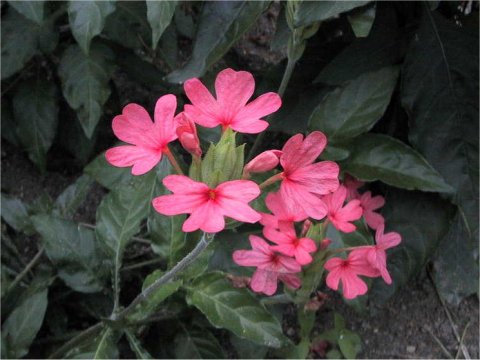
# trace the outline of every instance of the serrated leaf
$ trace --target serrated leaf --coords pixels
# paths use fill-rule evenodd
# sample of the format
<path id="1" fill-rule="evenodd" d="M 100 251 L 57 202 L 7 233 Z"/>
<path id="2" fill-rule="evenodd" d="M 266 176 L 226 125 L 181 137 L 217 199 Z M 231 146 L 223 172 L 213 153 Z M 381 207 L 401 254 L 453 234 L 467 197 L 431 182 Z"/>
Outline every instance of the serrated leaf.
<path id="1" fill-rule="evenodd" d="M 32 1 L 18 1 L 20 0 L 12 1 L 8 1 L 9 5 L 13 7 L 17 11 L 28 19 L 40 24 L 43 22 L 44 16 L 44 0 Z"/>
<path id="2" fill-rule="evenodd" d="M 65 189 L 57 198 L 55 202 L 55 206 L 58 213 L 61 217 L 71 218 L 75 213 L 78 207 L 82 204 L 85 199 L 88 192 L 93 182 L 92 178 L 87 175 L 82 175 L 72 184 Z"/>
<path id="3" fill-rule="evenodd" d="M 1 216 L 7 224 L 8 224 L 18 232 L 23 231 L 28 235 L 32 235 L 34 233 L 34 229 L 32 224 L 26 207 L 22 201 L 18 198 L 15 198 L 1 193 Z"/>
<path id="4" fill-rule="evenodd" d="M 58 218 L 51 215 L 37 215 L 32 217 L 32 221 L 37 231 L 42 237 L 47 255 L 57 269 L 59 277 L 70 287 L 75 290 L 80 292 L 91 293 L 101 291 L 105 285 L 108 273 L 104 263 L 105 257 L 102 252 L 96 239 L 94 231 L 78 225 L 72 221 Z"/>
<path id="5" fill-rule="evenodd" d="M 108 0 L 104 1 L 71 1 L 68 2 L 68 9 L 69 23 L 72 34 L 86 55 L 88 55 L 91 41 L 96 35 L 100 34 L 104 26 L 106 17 L 115 10 L 115 1 Z"/>
<path id="6" fill-rule="evenodd" d="M 147 10 L 147 15 L 148 21 L 152 30 L 152 48 L 155 50 L 157 46 L 158 42 L 164 31 L 170 23 L 175 12 L 177 1 L 162 1 L 146 0 Z"/>
<path id="7" fill-rule="evenodd" d="M 359 179 L 366 181 L 374 181 L 379 180 L 387 184 L 401 188 L 412 190 L 416 190 L 448 193 L 452 193 L 453 189 L 446 183 L 438 172 L 417 152 L 409 146 L 398 140 L 385 135 L 368 133 L 361 136 L 355 139 L 346 147 L 350 152 L 350 157 L 341 163 L 342 169 Z"/>
<path id="8" fill-rule="evenodd" d="M 42 171 L 46 171 L 46 155 L 54 139 L 58 122 L 58 91 L 53 81 L 49 80 L 39 75 L 35 80 L 26 81 L 22 83 L 14 94 L 13 103 L 13 109 L 17 125 L 16 129 L 17 135 L 22 145 L 28 153 L 30 158 Z"/>
<path id="9" fill-rule="evenodd" d="M 217 339 L 211 332 L 204 328 L 200 328 L 196 327 L 192 328 L 181 325 L 181 330 L 174 339 L 175 353 L 176 359 L 223 359 L 226 357 L 224 352 Z"/>
<path id="10" fill-rule="evenodd" d="M 383 115 L 389 103 L 397 82 L 399 71 L 398 67 L 387 67 L 378 71 L 366 73 L 351 81 L 344 86 L 334 90 L 319 104 L 310 117 L 310 129 L 323 131 L 327 136 L 328 140 L 334 143 L 340 141 L 350 139 L 370 130 Z"/>
<path id="11" fill-rule="evenodd" d="M 133 177 L 130 173 L 130 168 L 122 168 L 116 167 L 112 165 L 107 162 L 105 156 L 105 152 L 99 155 L 84 168 L 84 173 L 90 176 L 107 189 L 111 190 L 116 187 L 129 182 Z"/>
<path id="12" fill-rule="evenodd" d="M 182 69 L 176 70 L 167 76 L 167 80 L 173 83 L 182 83 L 189 78 L 200 77 L 217 61 L 226 53 L 240 36 L 246 32 L 254 23 L 256 19 L 266 7 L 268 3 L 267 1 L 220 1 L 218 2 L 208 2 L 204 3 L 194 45 L 192 57 L 189 61 Z"/>
<path id="13" fill-rule="evenodd" d="M 77 45 L 71 45 L 63 54 L 60 61 L 59 71 L 59 75 L 62 82 L 62 88 L 63 94 L 68 103 L 77 113 L 78 118 L 87 137 L 91 137 L 103 111 L 102 109 L 110 94 L 110 89 L 108 83 L 114 70 L 113 60 L 114 56 L 113 52 L 104 44 L 93 44 L 90 49 L 89 55 L 87 57 Z"/>
<path id="14" fill-rule="evenodd" d="M 275 348 L 279 348 L 287 341 L 282 332 L 280 324 L 260 303 L 256 298 L 251 295 L 247 289 L 243 288 L 233 288 L 230 282 L 226 280 L 223 274 L 219 273 L 208 273 L 196 279 L 191 285 L 187 287 L 187 302 L 196 307 L 203 313 L 214 326 L 227 329 L 239 336 L 260 344 Z"/>
<path id="15" fill-rule="evenodd" d="M 323 21 L 355 8 L 362 6 L 370 1 L 301 1 L 294 15 L 294 24 L 295 28 L 309 25 L 315 22 Z"/>
<path id="16" fill-rule="evenodd" d="M 31 344 L 35 338 L 43 322 L 48 302 L 48 290 L 44 288 L 26 297 L 13 311 L 5 321 L 2 327 L 2 353 L 6 353 L 7 357 L 12 358 L 20 358 L 26 355 Z"/>
<path id="17" fill-rule="evenodd" d="M 366 37 L 368 36 L 372 27 L 375 17 L 375 4 L 361 11 L 354 12 L 348 16 L 348 20 L 357 38 Z"/>
<path id="18" fill-rule="evenodd" d="M 50 53 L 55 48 L 58 42 L 58 32 L 53 30 L 53 24 L 50 22 L 45 22 L 41 26 L 19 14 L 15 10 L 9 9 L 4 17 L 2 15 L 1 28 L 1 57 L 2 61 L 1 72 L 1 80 L 5 79 L 22 69 L 27 62 L 38 52 Z"/>
<path id="19" fill-rule="evenodd" d="M 136 355 L 137 359 L 152 359 L 152 357 L 148 352 L 141 344 L 139 340 L 130 330 L 126 330 L 125 333 L 131 349 L 133 350 Z"/>
<path id="20" fill-rule="evenodd" d="M 479 74 L 478 63 L 478 30 L 473 33 L 456 25 L 453 21 L 448 20 L 438 13 L 432 12 L 424 6 L 420 25 L 408 51 L 402 70 L 402 102 L 409 116 L 409 140 L 457 192 L 453 198 L 454 202 L 460 206 L 467 220 L 469 234 L 474 237 L 474 242 L 478 243 L 479 205 L 479 185 L 478 99 L 479 95 L 478 78 Z"/>

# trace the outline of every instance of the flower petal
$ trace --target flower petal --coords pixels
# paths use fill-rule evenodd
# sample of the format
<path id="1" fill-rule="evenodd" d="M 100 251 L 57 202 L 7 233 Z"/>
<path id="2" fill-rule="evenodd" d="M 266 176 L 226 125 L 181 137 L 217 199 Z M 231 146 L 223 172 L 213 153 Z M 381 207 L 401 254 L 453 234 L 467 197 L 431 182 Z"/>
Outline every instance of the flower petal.
<path id="1" fill-rule="evenodd" d="M 167 144 L 173 140 L 177 139 L 176 129 L 176 125 L 174 121 L 174 115 L 177 105 L 177 101 L 175 96 L 171 94 L 167 94 L 159 98 L 156 103 L 155 110 L 155 127 L 162 144 Z"/>
<path id="2" fill-rule="evenodd" d="M 208 233 L 216 233 L 223 230 L 225 226 L 225 222 L 220 210 L 212 201 L 208 201 L 208 202 L 197 208 L 192 213 L 187 220 L 183 224 L 182 230 L 186 232 L 191 232 L 200 229 Z"/>
<path id="3" fill-rule="evenodd" d="M 257 269 L 253 275 L 250 284 L 251 289 L 256 292 L 260 292 L 265 294 L 269 296 L 273 295 L 277 289 L 277 284 L 278 274 L 274 272 L 260 269 Z"/>
<path id="4" fill-rule="evenodd" d="M 218 103 L 223 110 L 226 117 L 233 120 L 235 116 L 239 111 L 247 102 L 253 94 L 255 86 L 253 75 L 251 73 L 244 71 L 235 71 L 229 68 L 219 72 L 215 81 L 215 90 Z"/>
<path id="5" fill-rule="evenodd" d="M 163 183 L 166 188 L 173 192 L 177 194 L 197 194 L 204 193 L 207 200 L 207 193 L 209 189 L 207 185 L 201 182 L 197 182 L 186 176 L 182 175 L 168 175 L 163 179 Z"/>
<path id="6" fill-rule="evenodd" d="M 313 218 L 319 220 L 323 219 L 327 214 L 327 207 L 320 198 L 312 194 L 296 184 L 287 180 L 283 180 L 280 189 L 282 197 L 289 207 L 300 207 L 308 216 Z M 289 202 L 293 202 L 295 204 L 289 204 Z"/>
<path id="7" fill-rule="evenodd" d="M 188 104 L 184 106 L 184 113 L 196 123 L 204 127 L 213 128 L 221 124 L 215 115 L 211 115 L 204 112 L 199 108 Z"/>
<path id="8" fill-rule="evenodd" d="M 335 162 L 329 161 L 324 161 L 316 163 L 298 169 L 288 175 L 288 180 L 296 183 L 302 186 L 310 192 L 315 194 L 322 195 L 328 194 L 337 190 L 339 186 L 338 173 L 339 175 L 339 166 Z"/>
<path id="9" fill-rule="evenodd" d="M 218 185 L 216 189 L 221 196 L 225 198 L 229 198 L 247 203 L 251 201 L 260 195 L 260 189 L 256 183 L 252 181 L 246 180 L 234 180 L 222 183 Z"/>
<path id="10" fill-rule="evenodd" d="M 282 166 L 288 173 L 313 163 L 324 149 L 327 143 L 326 135 L 319 131 L 315 131 L 311 133 L 303 140 L 303 135 L 298 134 L 289 139 L 282 149 L 283 154 L 280 160 Z"/>
<path id="11" fill-rule="evenodd" d="M 212 118 L 216 118 L 217 114 L 218 114 L 220 109 L 215 99 L 206 87 L 202 83 L 198 78 L 188 79 L 184 84 L 184 89 L 187 96 L 194 106 L 195 107 L 211 117 Z M 195 117 L 191 117 L 196 123 Z"/>
<path id="12" fill-rule="evenodd" d="M 250 134 L 256 134 L 261 132 L 265 130 L 269 125 L 268 121 L 253 119 L 252 120 L 237 121 L 230 123 L 229 126 L 234 130 L 238 132 Z"/>
<path id="13" fill-rule="evenodd" d="M 271 92 L 262 95 L 257 98 L 248 104 L 239 111 L 232 122 L 233 123 L 241 123 L 248 120 L 253 119 L 259 119 L 272 113 L 276 111 L 280 108 L 282 102 L 280 97 L 278 94 Z"/>
<path id="14" fill-rule="evenodd" d="M 124 107 L 121 115 L 115 116 L 112 122 L 112 127 L 114 134 L 121 140 L 136 145 L 147 145 L 151 147 L 155 147 L 157 143 L 152 134 L 151 137 L 147 135 L 152 133 L 152 129 L 154 125 L 150 118 L 150 116 L 144 108 L 136 104 L 131 103 Z"/>
<path id="15" fill-rule="evenodd" d="M 224 198 L 219 196 L 217 200 L 218 205 L 221 210 L 223 215 L 242 222 L 252 223 L 256 223 L 261 219 L 261 215 L 248 205 L 244 202 L 227 198 Z"/>
<path id="16" fill-rule="evenodd" d="M 204 204 L 206 200 L 203 195 L 190 194 L 186 195 L 182 194 L 175 194 L 171 195 L 165 195 L 157 197 L 153 199 L 152 204 L 156 211 L 164 215 L 170 216 L 180 214 L 189 214 L 195 211 L 196 209 Z"/>
<path id="17" fill-rule="evenodd" d="M 141 175 L 146 173 L 152 169 L 161 159 L 162 155 L 161 151 L 156 151 L 152 149 L 135 146 L 121 146 L 112 148 L 107 150 L 105 156 L 107 161 L 111 164 L 118 167 L 128 167 L 133 165 L 132 172 L 133 175 Z"/>
<path id="18" fill-rule="evenodd" d="M 292 238 L 286 234 L 274 228 L 270 227 L 264 227 L 263 231 L 263 235 L 269 240 L 277 244 L 292 244 Z"/>
<path id="19" fill-rule="evenodd" d="M 258 267 L 267 266 L 270 261 L 270 257 L 260 252 L 248 250 L 235 250 L 232 256 L 235 263 L 241 266 L 253 266 Z"/>

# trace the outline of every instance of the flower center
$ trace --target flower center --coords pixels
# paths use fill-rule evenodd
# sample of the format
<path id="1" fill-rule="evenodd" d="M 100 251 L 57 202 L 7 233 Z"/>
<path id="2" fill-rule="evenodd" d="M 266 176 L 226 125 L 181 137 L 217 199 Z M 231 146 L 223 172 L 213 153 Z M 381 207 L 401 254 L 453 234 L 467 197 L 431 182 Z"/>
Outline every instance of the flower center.
<path id="1" fill-rule="evenodd" d="M 217 195 L 217 194 L 215 190 L 210 189 L 208 192 L 208 195 L 209 199 L 214 200 L 216 199 Z"/>

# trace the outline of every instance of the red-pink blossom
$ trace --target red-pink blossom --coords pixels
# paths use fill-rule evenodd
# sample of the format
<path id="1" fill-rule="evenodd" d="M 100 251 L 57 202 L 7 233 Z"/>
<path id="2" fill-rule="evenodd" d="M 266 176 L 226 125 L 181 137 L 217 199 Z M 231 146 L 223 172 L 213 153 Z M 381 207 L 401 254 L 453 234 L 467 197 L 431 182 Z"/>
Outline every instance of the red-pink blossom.
<path id="1" fill-rule="evenodd" d="M 283 153 L 279 161 L 284 169 L 283 178 L 280 188 L 283 200 L 288 204 L 290 208 L 299 207 L 310 217 L 319 220 L 325 217 L 327 213 L 327 209 L 319 195 L 325 195 L 334 191 L 338 188 L 339 184 L 338 176 L 339 172 L 339 168 L 337 164 L 331 161 L 314 162 L 326 146 L 327 142 L 326 136 L 322 133 L 318 131 L 314 131 L 304 139 L 302 134 L 298 134 L 292 137 L 287 141 L 282 149 Z"/>
<path id="2" fill-rule="evenodd" d="M 244 174 L 247 175 L 250 173 L 259 173 L 269 171 L 275 168 L 279 163 L 279 158 L 282 153 L 280 150 L 268 150 L 263 152 L 250 161 L 244 168 Z"/>
<path id="3" fill-rule="evenodd" d="M 334 226 L 334 227 L 343 232 L 348 233 L 352 232 L 356 230 L 356 226 L 350 222 L 360 219 L 362 215 L 362 210 L 359 200 L 351 200 L 343 207 L 347 194 L 347 189 L 341 184 L 334 193 L 322 196 L 322 199 L 326 205 L 328 211 L 327 215 L 329 220 Z"/>
<path id="4" fill-rule="evenodd" d="M 358 180 L 348 174 L 345 174 L 344 181 L 343 180 L 344 185 L 347 189 L 347 201 L 360 198 L 360 193 L 359 195 L 358 189 L 364 185 L 364 182 Z"/>
<path id="5" fill-rule="evenodd" d="M 265 203 L 267 207 L 273 214 L 261 213 L 262 217 L 260 223 L 265 226 L 276 228 L 278 228 L 280 221 L 293 222 L 298 222 L 307 219 L 308 215 L 304 212 L 302 208 L 298 206 L 296 202 L 287 202 L 283 201 L 280 191 L 275 193 L 270 193 L 266 196 Z"/>
<path id="6" fill-rule="evenodd" d="M 386 256 L 386 250 L 396 246 L 401 243 L 401 236 L 395 232 L 391 232 L 384 234 L 384 225 L 382 224 L 377 228 L 375 237 L 377 245 L 361 247 L 352 251 L 357 253 L 360 256 L 368 260 L 369 264 L 374 268 L 377 269 L 384 280 L 388 284 L 392 284 L 392 279 L 387 269 Z"/>
<path id="7" fill-rule="evenodd" d="M 382 196 L 378 195 L 373 197 L 370 191 L 363 193 L 359 199 L 361 203 L 361 207 L 363 208 L 363 216 L 369 227 L 375 230 L 381 225 L 384 225 L 385 221 L 382 215 L 374 211 L 384 206 L 386 200 Z"/>
<path id="8" fill-rule="evenodd" d="M 189 116 L 198 124 L 205 127 L 210 128 L 220 125 L 225 129 L 229 127 L 236 131 L 243 133 L 255 134 L 264 131 L 268 126 L 268 122 L 260 119 L 278 110 L 281 105 L 281 100 L 278 94 L 271 92 L 264 94 L 247 104 L 248 100 L 252 97 L 254 91 L 255 85 L 254 79 L 251 73 L 244 71 L 235 71 L 229 68 L 220 72 L 217 76 L 215 83 L 216 100 L 199 79 L 195 78 L 186 81 L 184 85 L 185 93 L 193 105 L 185 105 L 185 113 Z"/>
<path id="9" fill-rule="evenodd" d="M 224 216 L 243 222 L 254 223 L 260 220 L 261 216 L 247 204 L 260 195 L 260 190 L 257 184 L 251 181 L 245 180 L 240 180 L 228 181 L 220 184 L 214 189 L 209 188 L 207 184 L 195 181 L 183 175 L 169 175 L 163 179 L 163 184 L 174 194 L 160 196 L 154 199 L 152 203 L 155 209 L 160 213 L 166 215 L 191 214 L 184 223 L 182 229 L 186 232 L 191 232 L 200 229 L 209 233 L 215 233 L 224 229 L 225 225 Z"/>
<path id="10" fill-rule="evenodd" d="M 254 235 L 250 235 L 249 239 L 253 250 L 236 250 L 233 254 L 233 258 L 234 262 L 241 266 L 253 266 L 257 268 L 250 282 L 250 286 L 253 291 L 263 293 L 270 296 L 276 292 L 278 279 L 282 281 L 292 288 L 298 288 L 300 285 L 300 280 L 296 274 L 301 271 L 301 267 L 294 259 L 274 252 L 271 246 L 260 237 Z"/>
<path id="11" fill-rule="evenodd" d="M 200 142 L 197 134 L 197 130 L 194 122 L 183 113 L 181 113 L 174 118 L 177 123 L 176 133 L 180 142 L 185 150 L 191 154 L 197 157 L 201 157 L 202 153 L 200 146 Z"/>
<path id="12" fill-rule="evenodd" d="M 318 249 L 315 243 L 311 238 L 298 238 L 295 231 L 294 224 L 291 222 L 279 222 L 279 230 L 271 227 L 264 227 L 263 232 L 264 236 L 269 240 L 277 244 L 276 246 L 271 246 L 273 250 L 280 252 L 286 255 L 295 257 L 295 260 L 301 265 L 305 265 L 312 262 L 312 257 L 310 253 L 314 252 Z"/>
<path id="13" fill-rule="evenodd" d="M 358 252 L 352 251 L 346 259 L 335 257 L 330 259 L 325 263 L 324 268 L 329 271 L 326 280 L 327 286 L 334 290 L 338 290 L 340 280 L 342 283 L 343 296 L 347 299 L 353 299 L 359 295 L 363 295 L 367 292 L 368 288 L 365 282 L 358 276 L 361 275 L 372 277 L 378 276 L 378 271 L 370 265 L 364 256 Z"/>
<path id="14" fill-rule="evenodd" d="M 176 99 L 174 95 L 169 94 L 159 98 L 156 104 L 155 109 L 154 121 L 153 123 L 147 111 L 142 107 L 136 104 L 129 104 L 123 108 L 122 115 L 116 116 L 113 120 L 112 127 L 115 134 L 119 139 L 130 144 L 109 149 L 105 155 L 108 162 L 113 165 L 119 167 L 128 167 L 133 166 L 131 171 L 133 175 L 141 175 L 146 173 L 152 169 L 162 158 L 162 154 L 169 151 L 167 145 L 171 142 L 177 139 L 176 131 L 176 126 L 174 122 L 174 114 L 177 104 Z"/>

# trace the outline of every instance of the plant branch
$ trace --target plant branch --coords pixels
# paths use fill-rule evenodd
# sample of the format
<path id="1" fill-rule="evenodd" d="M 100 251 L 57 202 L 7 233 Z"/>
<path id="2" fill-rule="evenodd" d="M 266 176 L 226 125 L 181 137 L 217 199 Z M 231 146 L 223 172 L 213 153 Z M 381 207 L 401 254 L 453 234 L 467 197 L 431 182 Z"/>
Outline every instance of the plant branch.
<path id="1" fill-rule="evenodd" d="M 26 266 L 22 272 L 17 275 L 17 276 L 10 285 L 7 290 L 7 292 L 11 291 L 27 274 L 38 262 L 42 256 L 45 250 L 43 246 L 42 246 L 35 256 L 32 259 Z"/>

